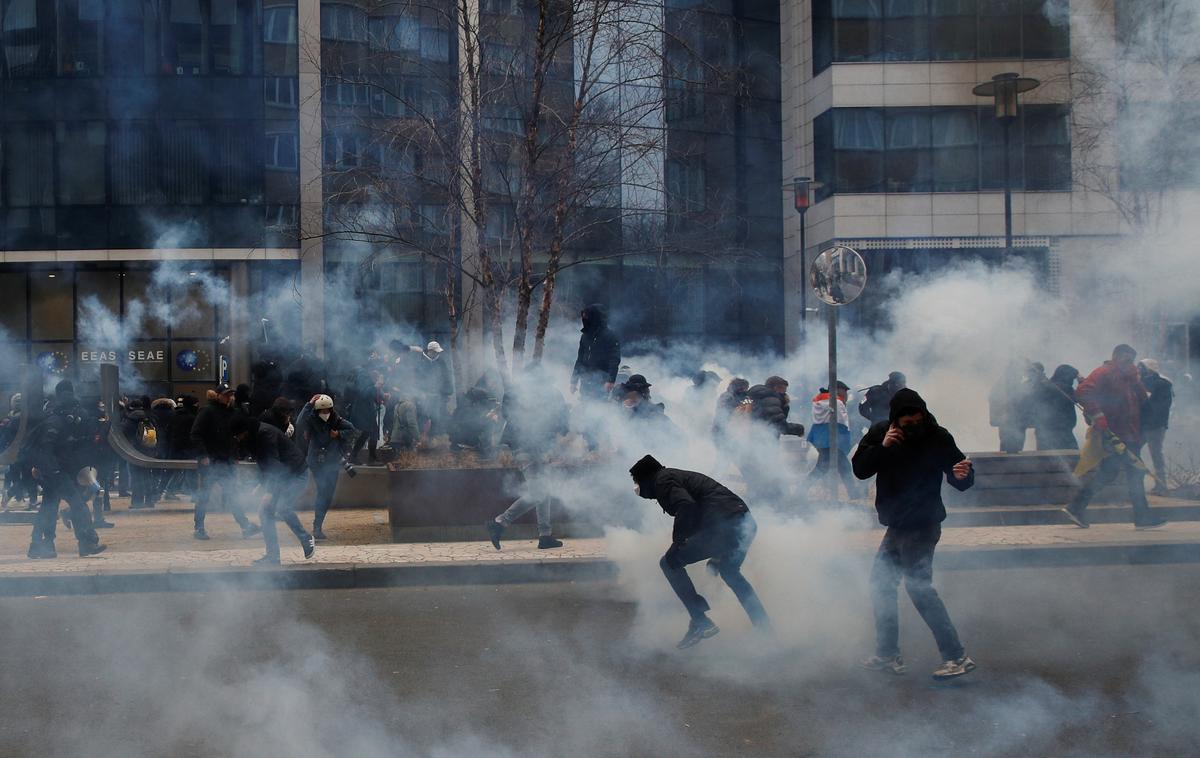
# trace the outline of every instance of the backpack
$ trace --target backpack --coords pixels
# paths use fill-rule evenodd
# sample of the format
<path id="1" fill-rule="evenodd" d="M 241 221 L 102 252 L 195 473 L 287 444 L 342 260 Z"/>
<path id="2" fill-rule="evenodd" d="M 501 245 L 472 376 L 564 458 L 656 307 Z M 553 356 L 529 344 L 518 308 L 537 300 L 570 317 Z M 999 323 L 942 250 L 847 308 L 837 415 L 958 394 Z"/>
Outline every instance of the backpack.
<path id="1" fill-rule="evenodd" d="M 154 449 L 157 445 L 157 431 L 152 421 L 148 419 L 141 419 L 138 422 L 136 439 L 139 445 L 146 449 Z"/>

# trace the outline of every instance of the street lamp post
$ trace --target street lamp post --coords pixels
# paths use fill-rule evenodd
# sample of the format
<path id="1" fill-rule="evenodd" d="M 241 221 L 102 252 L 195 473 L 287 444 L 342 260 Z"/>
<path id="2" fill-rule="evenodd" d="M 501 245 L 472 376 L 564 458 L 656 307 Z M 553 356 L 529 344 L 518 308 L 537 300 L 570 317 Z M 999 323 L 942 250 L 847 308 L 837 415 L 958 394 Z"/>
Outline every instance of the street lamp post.
<path id="1" fill-rule="evenodd" d="M 801 329 L 802 339 L 806 337 L 807 302 L 806 251 L 806 214 L 811 204 L 811 178 L 806 176 L 793 178 L 794 209 L 800 214 L 800 281 Z"/>
<path id="2" fill-rule="evenodd" d="M 994 98 L 994 115 L 1001 123 L 1003 130 L 1003 170 L 1005 209 L 1005 243 L 1006 251 L 1012 251 L 1012 216 L 1010 154 L 1010 134 L 1011 126 L 1019 116 L 1019 94 L 1033 90 L 1041 83 L 1036 79 L 1009 72 L 995 75 L 992 80 L 975 86 L 972 91 L 977 96 Z"/>

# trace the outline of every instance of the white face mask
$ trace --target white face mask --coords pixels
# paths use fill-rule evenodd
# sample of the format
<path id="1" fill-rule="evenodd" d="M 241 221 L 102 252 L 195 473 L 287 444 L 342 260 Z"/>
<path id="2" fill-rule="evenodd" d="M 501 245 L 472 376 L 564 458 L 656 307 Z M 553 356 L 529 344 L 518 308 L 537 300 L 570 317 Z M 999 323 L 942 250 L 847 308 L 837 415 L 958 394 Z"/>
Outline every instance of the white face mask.
<path id="1" fill-rule="evenodd" d="M 331 416 L 331 411 L 326 410 L 318 412 L 318 416 L 324 421 L 328 421 Z"/>
<path id="2" fill-rule="evenodd" d="M 635 494 L 639 495 L 640 497 L 640 484 L 636 483 L 635 482 L 633 487 Z"/>

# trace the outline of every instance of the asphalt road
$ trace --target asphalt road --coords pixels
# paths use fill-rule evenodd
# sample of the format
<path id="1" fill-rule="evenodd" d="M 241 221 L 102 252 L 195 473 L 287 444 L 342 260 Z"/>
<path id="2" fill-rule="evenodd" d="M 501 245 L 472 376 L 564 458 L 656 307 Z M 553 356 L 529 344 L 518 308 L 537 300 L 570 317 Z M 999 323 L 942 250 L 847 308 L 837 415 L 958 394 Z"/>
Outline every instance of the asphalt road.
<path id="1" fill-rule="evenodd" d="M 686 623 L 681 609 L 629 598 L 654 596 L 662 577 L 648 577 L 647 593 L 616 583 L 34 598 L 0 599 L 0 756 L 436 756 L 941 755 L 1103 756 L 1200 755 L 1200 659 L 1199 566 L 1171 566 L 944 572 L 938 582 L 979 671 L 951 685 L 935 685 L 927 675 L 938 660 L 930 638 L 902 593 L 902 638 L 912 671 L 903 679 L 857 670 L 855 658 L 870 651 L 869 612 L 861 591 L 848 587 L 842 608 L 771 608 L 780 634 L 774 643 L 755 637 L 735 608 L 713 604 L 723 633 L 690 651 L 676 652 L 672 644 Z"/>

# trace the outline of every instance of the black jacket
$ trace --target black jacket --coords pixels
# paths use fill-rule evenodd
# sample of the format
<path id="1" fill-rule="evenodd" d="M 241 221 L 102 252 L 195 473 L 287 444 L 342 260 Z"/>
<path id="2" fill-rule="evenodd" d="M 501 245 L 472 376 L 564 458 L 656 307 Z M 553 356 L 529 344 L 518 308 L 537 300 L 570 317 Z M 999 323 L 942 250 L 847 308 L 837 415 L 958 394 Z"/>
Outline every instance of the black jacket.
<path id="1" fill-rule="evenodd" d="M 289 422 L 289 417 L 287 413 L 284 409 L 272 405 L 265 410 L 261 412 L 257 419 L 260 423 L 267 424 L 286 434 Z"/>
<path id="2" fill-rule="evenodd" d="M 595 392 L 606 383 L 615 383 L 617 373 L 620 364 L 621 350 L 620 340 L 607 326 L 607 313 L 602 305 L 594 304 L 583 309 L 585 324 L 583 328 L 572 376 L 572 381 Z"/>
<path id="3" fill-rule="evenodd" d="M 303 476 L 306 471 L 306 462 L 305 455 L 295 443 L 276 427 L 266 423 L 262 423 L 255 419 L 250 419 L 250 432 L 247 446 L 253 454 L 255 461 L 264 477 L 269 478 L 285 476 Z"/>
<path id="4" fill-rule="evenodd" d="M 718 482 L 703 474 L 679 469 L 665 468 L 657 473 L 651 482 L 639 482 L 641 496 L 657 500 L 664 512 L 675 518 L 672 536 L 673 545 L 683 544 L 694 534 L 723 520 L 746 513 L 750 510 L 741 498 Z"/>
<path id="5" fill-rule="evenodd" d="M 227 462 L 232 461 L 234 448 L 231 427 L 235 411 L 217 400 L 209 400 L 205 406 L 199 411 L 191 429 L 190 438 L 193 453 L 197 458 L 208 457 L 215 461 Z"/>
<path id="6" fill-rule="evenodd" d="M 144 423 L 155 429 L 156 435 L 161 433 L 155 421 L 145 409 L 139 408 L 133 408 L 125 411 L 122 417 L 121 430 L 125 437 L 141 452 L 153 456 L 158 454 L 161 443 L 152 448 L 143 447 L 140 431 Z"/>
<path id="7" fill-rule="evenodd" d="M 1141 423 L 1143 431 L 1167 429 L 1173 398 L 1173 385 L 1169 380 L 1157 374 L 1148 373 L 1143 376 L 1143 384 L 1149 393 L 1149 397 L 1144 402 L 1141 409 Z"/>
<path id="8" fill-rule="evenodd" d="M 191 431 L 197 417 L 197 412 L 195 408 L 184 405 L 176 409 L 169 422 L 167 432 L 168 453 L 171 458 L 182 459 L 195 457 L 191 439 Z"/>
<path id="9" fill-rule="evenodd" d="M 755 385 L 749 389 L 747 396 L 753 403 L 752 415 L 754 419 L 766 423 L 778 436 L 783 434 L 802 436 L 804 432 L 804 425 L 787 422 L 790 411 L 790 407 L 785 394 L 776 392 L 764 385 Z"/>
<path id="10" fill-rule="evenodd" d="M 1033 420 L 1035 428 L 1046 430 L 1060 430 L 1073 431 L 1077 423 L 1077 412 L 1073 386 L 1057 383 L 1051 379 L 1039 383 L 1032 392 L 1033 410 Z"/>
<path id="11" fill-rule="evenodd" d="M 79 402 L 73 396 L 54 399 L 48 408 L 46 417 L 27 434 L 19 455 L 19 465 L 37 468 L 43 478 L 68 476 L 73 480 L 79 469 L 89 464 L 90 443 L 94 434 L 95 424 L 85 413 Z"/>
<path id="12" fill-rule="evenodd" d="M 876 476 L 876 507 L 880 523 L 893 528 L 915 528 L 941 523 L 947 515 L 940 493 L 943 479 L 963 492 L 975 482 L 973 469 L 965 480 L 959 481 L 952 475 L 952 467 L 966 457 L 959 449 L 950 433 L 938 425 L 935 418 L 928 412 L 925 403 L 915 391 L 905 388 L 893 395 L 890 420 L 873 425 L 860 442 L 852 459 L 853 472 L 860 480 Z M 896 422 L 900 410 L 919 407 L 926 415 L 921 438 L 912 437 L 885 449 L 882 444 L 890 425 Z"/>

